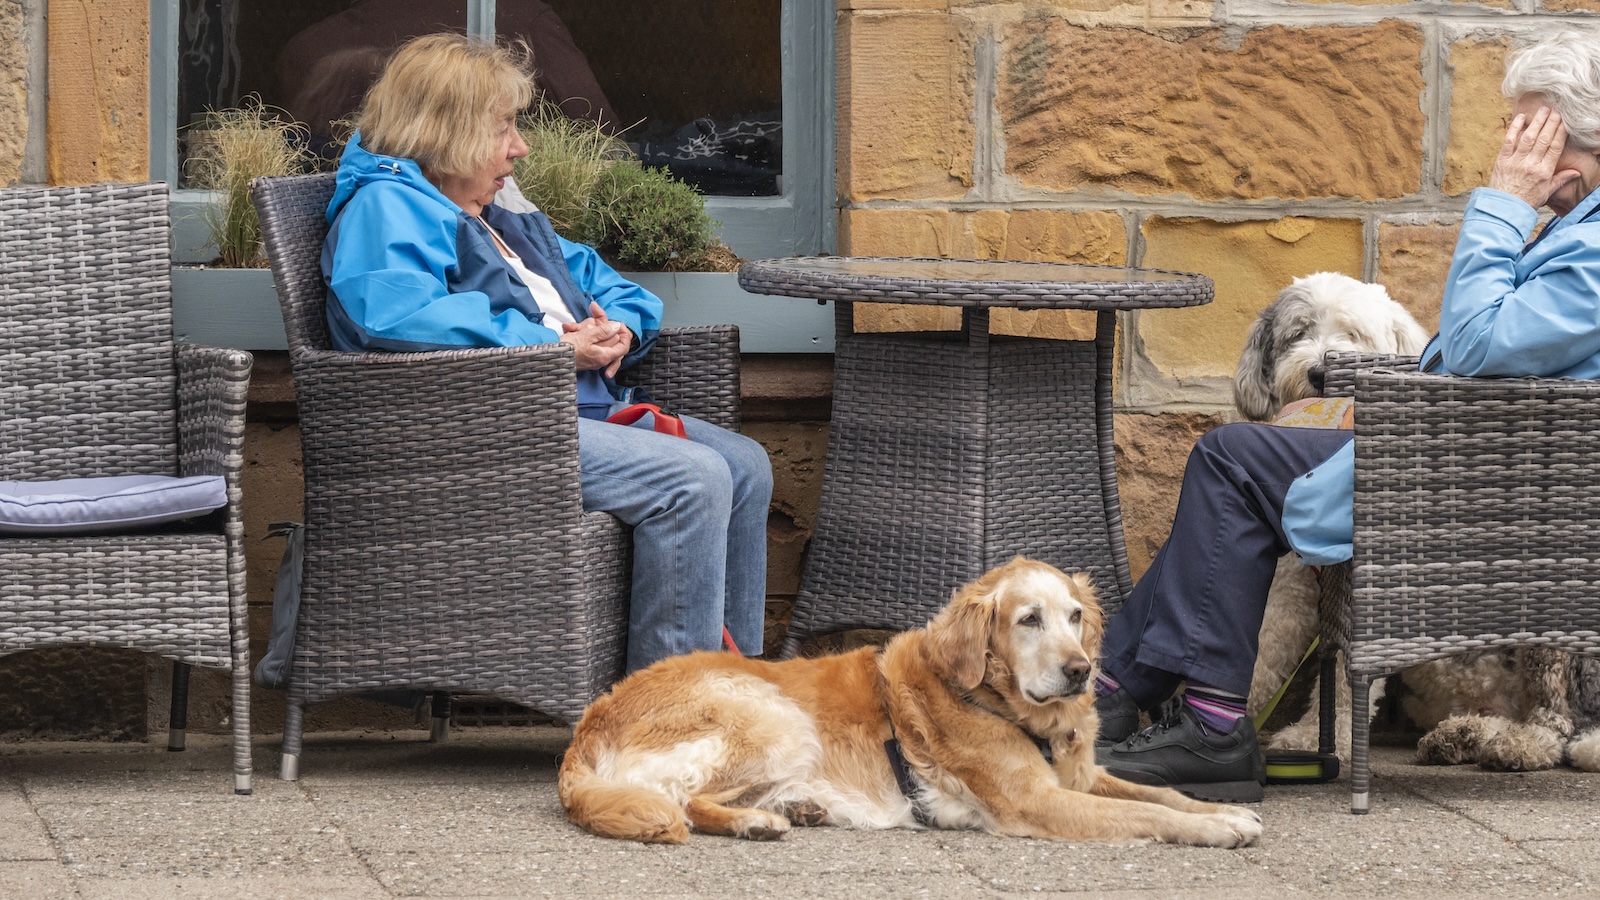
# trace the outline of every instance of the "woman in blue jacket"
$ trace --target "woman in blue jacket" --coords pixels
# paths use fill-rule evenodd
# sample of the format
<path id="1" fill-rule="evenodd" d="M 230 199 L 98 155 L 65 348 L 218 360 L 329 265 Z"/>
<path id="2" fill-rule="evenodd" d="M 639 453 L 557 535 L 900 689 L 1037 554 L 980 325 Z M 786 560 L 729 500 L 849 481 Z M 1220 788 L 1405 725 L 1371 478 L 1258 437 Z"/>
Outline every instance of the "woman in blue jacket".
<path id="1" fill-rule="evenodd" d="M 1244 713 L 1268 591 L 1278 557 L 1293 551 L 1307 564 L 1330 564 L 1351 558 L 1354 445 L 1351 432 L 1239 423 L 1222 426 L 1199 439 L 1187 465 L 1171 535 L 1106 631 L 1096 695 L 1101 717 L 1099 761 L 1116 775 L 1143 783 L 1168 784 L 1206 800 L 1259 801 L 1265 769 L 1253 726 Z M 1523 50 L 1509 62 L 1502 89 L 1515 105 L 1487 186 L 1474 191 L 1467 206 L 1444 292 L 1439 335 L 1424 349 L 1422 368 L 1468 376 L 1600 377 L 1600 34 L 1564 33 Z M 1138 732 L 1138 711 L 1155 709 L 1185 681 L 1184 695 L 1157 724 Z M 1533 231 L 1542 205 L 1558 216 L 1535 237 Z"/>
<path id="2" fill-rule="evenodd" d="M 685 416 L 687 440 L 653 432 L 649 416 L 630 428 L 603 420 L 627 401 L 612 377 L 648 352 L 661 326 L 661 300 L 616 273 L 592 248 L 562 239 L 542 213 L 510 213 L 493 203 L 517 159 L 529 153 L 516 128 L 516 115 L 532 98 L 533 82 L 526 68 L 505 48 L 447 33 L 416 38 L 397 50 L 364 100 L 356 131 L 341 157 L 321 265 L 329 288 L 328 325 L 336 348 L 398 351 L 568 343 L 576 355 L 581 488 L 585 510 L 609 512 L 633 526 L 634 557 L 627 662 L 629 672 L 669 655 L 721 646 L 724 625 L 740 649 L 759 655 L 763 638 L 766 554 L 765 528 L 772 487 L 771 464 L 762 446 L 744 436 Z"/>

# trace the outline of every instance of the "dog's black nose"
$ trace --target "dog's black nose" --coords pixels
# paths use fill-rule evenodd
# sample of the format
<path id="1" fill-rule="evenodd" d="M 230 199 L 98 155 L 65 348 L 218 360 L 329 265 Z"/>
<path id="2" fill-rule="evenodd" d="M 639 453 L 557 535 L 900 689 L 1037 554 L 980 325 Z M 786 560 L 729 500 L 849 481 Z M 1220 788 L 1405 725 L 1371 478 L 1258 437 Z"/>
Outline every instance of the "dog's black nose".
<path id="1" fill-rule="evenodd" d="M 1069 686 L 1073 688 L 1080 688 L 1088 679 L 1093 667 L 1085 657 L 1074 660 L 1070 660 L 1062 665 L 1061 669 Z"/>
<path id="2" fill-rule="evenodd" d="M 1320 366 L 1314 366 L 1308 370 L 1307 374 L 1308 382 L 1317 395 L 1322 395 L 1325 390 L 1325 383 L 1326 371 L 1324 367 Z"/>

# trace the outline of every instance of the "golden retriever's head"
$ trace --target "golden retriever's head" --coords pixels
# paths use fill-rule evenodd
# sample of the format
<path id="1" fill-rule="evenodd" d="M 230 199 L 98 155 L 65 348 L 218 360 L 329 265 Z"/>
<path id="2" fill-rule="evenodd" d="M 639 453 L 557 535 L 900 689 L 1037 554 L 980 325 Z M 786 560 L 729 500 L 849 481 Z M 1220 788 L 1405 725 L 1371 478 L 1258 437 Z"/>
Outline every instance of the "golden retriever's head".
<path id="1" fill-rule="evenodd" d="M 985 683 L 1006 697 L 1016 696 L 1035 706 L 1083 695 L 1089 688 L 1103 630 L 1103 618 L 1089 578 L 1081 572 L 1069 575 L 1047 564 L 1020 556 L 956 591 L 951 603 L 933 619 L 927 627 L 930 664 L 966 691 Z"/>

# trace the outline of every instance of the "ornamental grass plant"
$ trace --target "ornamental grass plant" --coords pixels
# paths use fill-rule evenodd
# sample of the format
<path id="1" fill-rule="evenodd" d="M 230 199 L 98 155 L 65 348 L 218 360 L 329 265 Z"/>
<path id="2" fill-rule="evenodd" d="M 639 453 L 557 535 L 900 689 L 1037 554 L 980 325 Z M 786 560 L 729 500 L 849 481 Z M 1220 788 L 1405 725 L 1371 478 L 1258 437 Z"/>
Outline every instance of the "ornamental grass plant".
<path id="1" fill-rule="evenodd" d="M 190 155 L 187 165 L 192 185 L 219 193 L 218 203 L 208 205 L 203 216 L 219 253 L 216 265 L 231 268 L 260 268 L 268 265 L 262 244 L 259 221 L 249 195 L 249 182 L 257 176 L 295 175 L 307 170 L 312 158 L 306 147 L 306 130 L 277 109 L 263 105 L 259 98 L 251 95 L 238 107 L 208 112 L 202 123 L 192 126 L 188 134 Z"/>

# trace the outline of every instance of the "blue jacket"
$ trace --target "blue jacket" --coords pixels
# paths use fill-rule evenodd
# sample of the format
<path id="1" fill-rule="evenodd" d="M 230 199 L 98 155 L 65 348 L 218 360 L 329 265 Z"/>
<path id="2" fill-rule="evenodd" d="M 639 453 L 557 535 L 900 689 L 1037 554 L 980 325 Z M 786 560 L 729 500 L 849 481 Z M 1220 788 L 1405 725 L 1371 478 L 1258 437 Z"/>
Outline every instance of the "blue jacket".
<path id="1" fill-rule="evenodd" d="M 504 259 L 485 232 L 425 178 L 414 160 L 376 156 L 362 148 L 358 133 L 347 145 L 338 168 L 335 192 L 327 211 L 330 230 L 323 249 L 322 270 L 329 289 L 327 316 L 331 339 L 336 349 L 410 351 L 554 343 L 560 338 L 559 326 L 549 327 L 531 292 Z M 549 279 L 578 322 L 589 318 L 588 303 L 595 300 L 611 319 L 625 324 L 638 340 L 622 364 L 629 367 L 650 349 L 659 331 L 663 305 L 656 296 L 618 275 L 592 248 L 560 238 L 542 213 L 517 214 L 489 205 L 482 214 L 529 269 Z M 602 419 L 619 391 L 597 370 L 577 372 L 577 400 L 581 416 Z"/>
<path id="2" fill-rule="evenodd" d="M 1444 291 L 1439 333 L 1423 351 L 1421 369 L 1467 376 L 1523 376 L 1600 378 L 1600 188 L 1589 194 L 1565 216 L 1556 219 L 1529 245 L 1539 213 L 1522 200 L 1498 190 L 1479 188 L 1473 194 L 1466 209 Z M 1352 556 L 1354 441 L 1298 480 L 1286 492 L 1282 525 L 1291 545 L 1304 563 L 1316 565 L 1345 561 Z"/>

